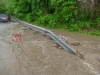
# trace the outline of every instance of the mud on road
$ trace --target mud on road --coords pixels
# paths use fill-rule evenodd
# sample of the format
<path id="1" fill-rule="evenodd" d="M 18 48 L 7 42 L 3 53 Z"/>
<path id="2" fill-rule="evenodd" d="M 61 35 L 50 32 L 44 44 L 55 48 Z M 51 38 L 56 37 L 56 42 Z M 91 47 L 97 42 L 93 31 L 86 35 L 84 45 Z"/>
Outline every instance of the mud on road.
<path id="1" fill-rule="evenodd" d="M 11 22 L 9 23 L 0 23 L 0 75 L 100 75 L 100 37 L 93 36 L 82 34 L 76 33 L 72 33 L 67 31 L 59 30 L 51 30 L 53 31 L 61 38 L 64 40 L 75 49 L 78 53 L 79 54 L 75 55 L 72 53 L 63 49 L 59 48 L 56 47 L 57 44 L 47 36 L 46 36 L 31 29 L 23 26 L 16 22 Z M 22 38 L 20 42 L 16 42 L 12 41 L 12 35 L 18 33 L 16 34 L 21 34 L 21 38 Z M 77 43 L 80 43 L 76 45 L 73 45 Z"/>

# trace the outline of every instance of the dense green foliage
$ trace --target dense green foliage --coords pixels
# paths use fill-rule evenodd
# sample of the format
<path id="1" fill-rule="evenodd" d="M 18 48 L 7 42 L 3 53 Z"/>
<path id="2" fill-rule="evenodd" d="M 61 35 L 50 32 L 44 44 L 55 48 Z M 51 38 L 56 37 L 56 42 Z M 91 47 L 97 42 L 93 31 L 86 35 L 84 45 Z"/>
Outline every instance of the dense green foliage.
<path id="1" fill-rule="evenodd" d="M 86 32 L 90 31 L 92 32 L 88 32 L 91 34 L 100 35 L 99 30 L 100 32 L 100 0 L 1 0 L 0 3 L 0 10 L 2 11 L 6 10 L 6 14 L 7 12 L 8 14 L 16 16 L 16 17 L 21 19 L 32 23 L 36 23 L 36 24 L 51 28 L 59 28 L 68 29 L 72 31 L 77 31 L 81 32 L 82 31 Z"/>

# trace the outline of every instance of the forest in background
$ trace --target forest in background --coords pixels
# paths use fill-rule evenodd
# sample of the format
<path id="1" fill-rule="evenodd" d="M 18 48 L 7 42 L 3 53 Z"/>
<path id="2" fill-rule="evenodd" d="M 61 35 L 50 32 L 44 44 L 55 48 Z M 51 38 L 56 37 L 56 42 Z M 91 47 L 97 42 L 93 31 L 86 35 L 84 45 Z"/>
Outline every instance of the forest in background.
<path id="1" fill-rule="evenodd" d="M 57 28 L 69 30 L 73 31 L 84 32 L 94 35 L 100 36 L 100 0 L 1 0 L 0 3 L 0 13 L 6 13 L 10 15 L 15 16 L 20 19 L 25 21 L 39 25 L 44 27 L 53 28 L 57 29 Z"/>

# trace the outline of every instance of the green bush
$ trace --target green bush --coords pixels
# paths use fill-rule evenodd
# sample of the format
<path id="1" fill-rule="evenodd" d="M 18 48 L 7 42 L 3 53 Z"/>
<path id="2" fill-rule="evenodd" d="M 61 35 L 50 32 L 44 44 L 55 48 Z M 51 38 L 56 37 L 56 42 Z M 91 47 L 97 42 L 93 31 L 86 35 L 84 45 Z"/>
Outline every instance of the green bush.
<path id="1" fill-rule="evenodd" d="M 73 24 L 70 26 L 70 30 L 73 31 L 80 31 L 80 29 L 78 25 L 77 24 Z"/>
<path id="2" fill-rule="evenodd" d="M 39 18 L 38 19 L 36 22 L 37 23 L 43 25 L 41 26 L 45 26 L 51 28 L 52 28 L 56 27 L 57 23 L 57 16 L 56 15 L 48 14 L 44 16 L 42 16 Z"/>
<path id="3" fill-rule="evenodd" d="M 92 31 L 88 32 L 89 34 L 93 35 L 100 36 L 100 31 L 98 31 L 94 29 Z"/>
<path id="4" fill-rule="evenodd" d="M 26 15 L 25 19 L 29 22 L 33 22 L 34 20 L 34 15 L 33 15 L 30 13 Z"/>

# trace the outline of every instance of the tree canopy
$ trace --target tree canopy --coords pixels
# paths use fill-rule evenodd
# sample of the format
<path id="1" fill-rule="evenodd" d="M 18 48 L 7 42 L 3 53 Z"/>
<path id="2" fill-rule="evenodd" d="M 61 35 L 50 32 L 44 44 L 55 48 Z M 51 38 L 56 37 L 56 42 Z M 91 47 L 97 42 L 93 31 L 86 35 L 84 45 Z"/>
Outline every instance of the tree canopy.
<path id="1" fill-rule="evenodd" d="M 52 28 L 59 28 L 70 29 L 75 31 L 79 31 L 85 27 L 86 27 L 91 29 L 92 27 L 98 29 L 98 25 L 100 24 L 100 0 L 1 0 L 0 3 L 0 10 L 3 11 L 4 11 L 9 14 L 16 16 L 16 17 L 29 22 L 33 22 L 38 24 Z"/>

